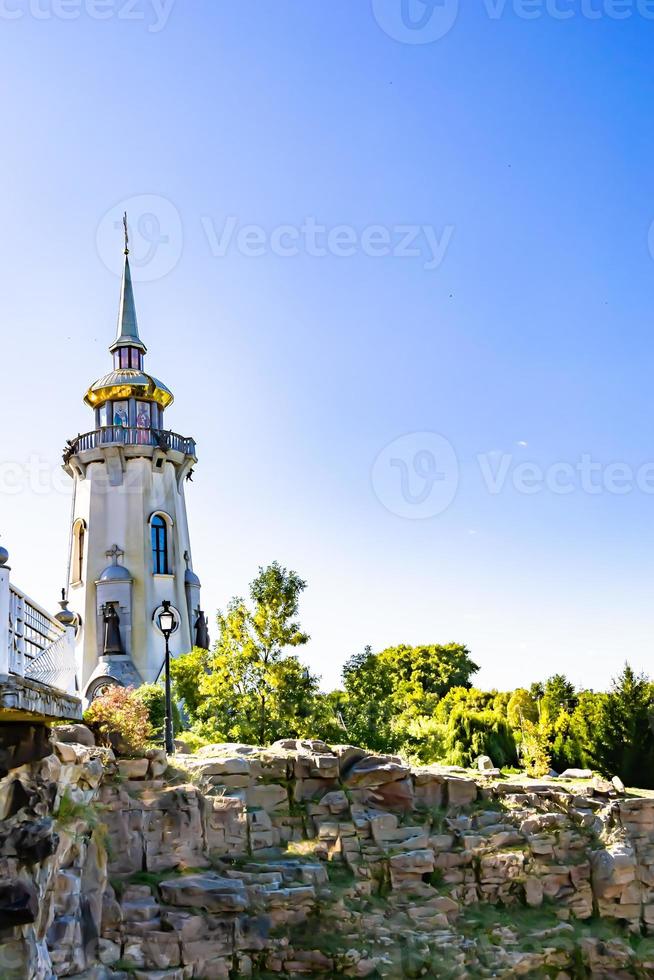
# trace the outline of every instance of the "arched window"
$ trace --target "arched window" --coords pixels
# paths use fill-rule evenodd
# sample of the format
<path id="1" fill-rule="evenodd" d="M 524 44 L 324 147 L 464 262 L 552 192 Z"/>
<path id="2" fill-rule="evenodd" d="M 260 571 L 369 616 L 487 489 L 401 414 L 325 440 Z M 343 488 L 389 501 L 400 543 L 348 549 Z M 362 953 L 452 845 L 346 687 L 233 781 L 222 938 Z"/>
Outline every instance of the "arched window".
<path id="1" fill-rule="evenodd" d="M 165 519 L 161 515 L 157 514 L 151 518 L 151 531 L 153 570 L 154 574 L 169 574 L 168 549 L 168 525 Z"/>
<path id="2" fill-rule="evenodd" d="M 85 542 L 86 522 L 82 519 L 78 519 L 73 526 L 73 542 L 72 555 L 71 578 L 72 584 L 80 584 L 83 580 Z"/>

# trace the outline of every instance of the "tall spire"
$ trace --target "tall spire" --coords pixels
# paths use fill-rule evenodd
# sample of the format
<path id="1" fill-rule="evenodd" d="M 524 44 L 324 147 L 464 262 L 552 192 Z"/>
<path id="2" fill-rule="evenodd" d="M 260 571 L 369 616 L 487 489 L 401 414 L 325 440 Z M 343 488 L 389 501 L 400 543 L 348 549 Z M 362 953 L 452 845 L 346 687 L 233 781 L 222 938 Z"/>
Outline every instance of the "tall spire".
<path id="1" fill-rule="evenodd" d="M 124 235 L 125 239 L 124 252 L 125 257 L 120 300 L 116 340 L 109 349 L 112 353 L 119 348 L 124 346 L 137 347 L 145 353 L 146 348 L 139 336 L 129 261 L 129 239 L 126 212 L 123 217 Z"/>

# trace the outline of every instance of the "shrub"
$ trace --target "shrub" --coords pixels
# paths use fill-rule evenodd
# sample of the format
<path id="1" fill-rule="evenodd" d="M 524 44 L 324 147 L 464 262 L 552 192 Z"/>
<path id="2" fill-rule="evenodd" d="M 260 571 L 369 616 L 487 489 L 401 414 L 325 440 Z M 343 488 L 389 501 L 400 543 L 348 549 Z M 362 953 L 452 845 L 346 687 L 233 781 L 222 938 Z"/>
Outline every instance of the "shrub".
<path id="1" fill-rule="evenodd" d="M 135 697 L 146 706 L 152 730 L 152 737 L 159 742 L 163 739 L 163 734 L 165 715 L 165 688 L 159 684 L 144 684 L 135 691 Z M 174 700 L 172 706 L 172 715 L 174 734 L 178 733 L 182 727 L 179 710 Z"/>
<path id="2" fill-rule="evenodd" d="M 119 755 L 137 755 L 142 752 L 152 736 L 152 729 L 146 704 L 140 700 L 135 689 L 121 687 L 116 685 L 108 689 L 105 693 L 94 700 L 84 715 L 84 720 L 94 732 L 100 743 L 113 748 Z"/>
<path id="3" fill-rule="evenodd" d="M 186 730 L 175 737 L 184 743 L 191 753 L 195 753 L 201 748 L 207 745 L 212 744 L 212 740 L 205 737 L 193 731 Z"/>

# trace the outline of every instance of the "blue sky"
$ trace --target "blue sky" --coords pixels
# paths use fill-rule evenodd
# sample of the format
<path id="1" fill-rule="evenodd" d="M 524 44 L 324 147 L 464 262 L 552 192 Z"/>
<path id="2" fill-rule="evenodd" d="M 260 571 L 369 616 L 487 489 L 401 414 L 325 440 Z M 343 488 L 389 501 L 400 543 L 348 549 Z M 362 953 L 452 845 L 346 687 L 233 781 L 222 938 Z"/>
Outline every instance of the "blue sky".
<path id="1" fill-rule="evenodd" d="M 125 205 L 132 221 L 135 293 L 148 367 L 176 392 L 167 424 L 198 441 L 199 463 L 188 497 L 195 565 L 210 615 L 234 594 L 243 594 L 258 565 L 277 559 L 308 579 L 301 620 L 313 638 L 305 657 L 331 687 L 345 658 L 368 644 L 464 641 L 481 667 L 479 684 L 509 688 L 563 670 L 580 685 L 603 687 L 627 657 L 640 670 L 652 665 L 653 472 L 640 469 L 654 459 L 651 380 L 654 266 L 648 240 L 654 215 L 653 24 L 643 4 L 482 2 L 430 8 L 412 0 L 408 14 L 427 23 L 422 33 L 401 20 L 402 0 L 233 0 L 155 5 L 149 0 L 4 0 L 0 5 L 0 73 L 3 101 L 2 153 L 3 435 L 0 457 L 0 528 L 17 584 L 43 604 L 53 607 L 65 576 L 70 499 L 57 469 L 64 439 L 93 426 L 81 396 L 108 368 L 118 300 L 121 239 L 113 224 Z M 585 457 L 593 462 L 597 494 L 572 470 Z M 500 492 L 490 492 L 488 474 L 506 473 Z M 425 33 L 452 21 L 452 28 L 434 41 Z M 324 228 L 313 242 L 307 226 Z"/>

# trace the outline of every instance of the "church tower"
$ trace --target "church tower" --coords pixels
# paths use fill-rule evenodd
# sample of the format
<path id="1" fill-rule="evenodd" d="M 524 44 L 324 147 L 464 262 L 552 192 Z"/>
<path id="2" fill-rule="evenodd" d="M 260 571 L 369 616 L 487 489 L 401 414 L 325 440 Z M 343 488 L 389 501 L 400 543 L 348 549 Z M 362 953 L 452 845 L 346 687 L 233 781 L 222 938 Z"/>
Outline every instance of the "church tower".
<path id="1" fill-rule="evenodd" d="M 77 620 L 77 674 L 80 693 L 89 701 L 112 683 L 127 686 L 156 681 L 163 666 L 165 643 L 157 621 L 164 599 L 169 601 L 176 617 L 176 628 L 169 640 L 172 656 L 188 652 L 197 640 L 207 646 L 206 623 L 200 609 L 200 581 L 193 571 L 184 490 L 197 461 L 195 442 L 166 428 L 165 414 L 174 400 L 170 389 L 143 369 L 147 350 L 139 335 L 130 270 L 126 216 L 125 220 L 125 256 L 116 339 L 110 348 L 114 370 L 90 386 L 84 400 L 94 414 L 90 431 L 69 441 L 64 454 L 64 468 L 74 481 L 67 601 Z"/>

